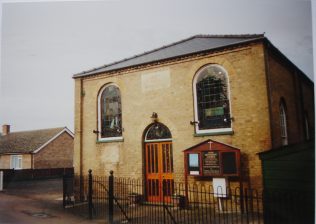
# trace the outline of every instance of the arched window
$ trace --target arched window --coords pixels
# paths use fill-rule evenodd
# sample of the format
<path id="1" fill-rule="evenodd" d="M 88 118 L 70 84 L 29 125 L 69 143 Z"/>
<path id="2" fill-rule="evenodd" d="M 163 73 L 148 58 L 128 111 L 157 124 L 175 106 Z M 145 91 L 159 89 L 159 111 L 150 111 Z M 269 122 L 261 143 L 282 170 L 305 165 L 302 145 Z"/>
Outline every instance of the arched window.
<path id="1" fill-rule="evenodd" d="M 282 100 L 281 100 L 279 108 L 280 112 L 280 127 L 281 133 L 282 145 L 288 145 L 288 141 L 287 124 L 287 120 L 286 109 L 285 102 Z"/>
<path id="2" fill-rule="evenodd" d="M 110 138 L 122 138 L 122 118 L 121 101 L 121 97 L 119 88 L 113 84 L 110 84 L 103 87 L 100 92 L 98 99 L 99 99 L 99 115 L 98 119 L 99 127 L 99 139 Z"/>
<path id="3" fill-rule="evenodd" d="M 193 81 L 194 98 L 196 129 L 196 133 L 223 132 L 227 131 L 231 131 L 231 122 L 230 101 L 229 96 L 228 77 L 227 73 L 221 66 L 217 65 L 207 65 L 200 70 L 196 75 Z"/>
<path id="4" fill-rule="evenodd" d="M 145 140 L 145 142 L 156 141 L 167 141 L 171 140 L 172 136 L 170 130 L 166 126 L 161 123 L 157 122 L 157 123 L 152 124 L 148 129 L 146 133 Z"/>

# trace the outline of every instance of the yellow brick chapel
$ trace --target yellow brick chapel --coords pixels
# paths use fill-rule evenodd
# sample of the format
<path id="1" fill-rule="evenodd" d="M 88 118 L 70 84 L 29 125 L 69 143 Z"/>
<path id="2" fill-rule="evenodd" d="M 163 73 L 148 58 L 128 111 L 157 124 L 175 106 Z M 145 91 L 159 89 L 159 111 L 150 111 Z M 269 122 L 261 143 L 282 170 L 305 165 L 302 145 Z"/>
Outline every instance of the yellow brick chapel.
<path id="1" fill-rule="evenodd" d="M 110 170 L 114 171 L 115 176 L 135 178 L 140 178 L 150 181 L 154 180 L 159 184 L 166 179 L 178 182 L 184 181 L 186 165 L 184 150 L 201 147 L 205 143 L 219 148 L 232 147 L 240 152 L 238 171 L 244 183 L 255 188 L 262 188 L 262 176 L 261 163 L 257 153 L 310 140 L 314 135 L 314 83 L 275 47 L 271 43 L 264 35 L 197 35 L 120 61 L 74 75 L 75 85 L 75 127 L 74 162 L 76 174 L 86 174 L 90 168 L 94 174 L 108 175 Z M 206 170 L 202 167 L 187 173 L 190 181 L 212 182 L 212 175 L 206 178 L 200 178 Z M 227 177 L 233 183 L 234 179 Z M 215 172 L 223 173 L 219 169 Z"/>

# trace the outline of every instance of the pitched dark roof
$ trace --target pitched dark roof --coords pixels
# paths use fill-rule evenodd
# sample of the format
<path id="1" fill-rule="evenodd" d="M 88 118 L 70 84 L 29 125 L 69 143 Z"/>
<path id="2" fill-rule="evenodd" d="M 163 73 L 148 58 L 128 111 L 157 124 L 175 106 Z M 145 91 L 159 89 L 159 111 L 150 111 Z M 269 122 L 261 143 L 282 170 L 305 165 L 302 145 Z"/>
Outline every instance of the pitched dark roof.
<path id="1" fill-rule="evenodd" d="M 74 75 L 73 78 L 83 77 L 100 73 L 121 69 L 150 63 L 183 56 L 189 55 L 221 48 L 244 43 L 251 42 L 257 40 L 264 39 L 264 34 L 255 34 L 253 35 L 197 35 L 153 50 L 125 59 L 109 64 L 105 65 L 101 67 L 79 73 Z"/>
<path id="2" fill-rule="evenodd" d="M 45 129 L 29 131 L 16 132 L 12 132 L 7 135 L 1 136 L 0 137 L 0 154 L 15 153 L 29 153 L 33 152 L 38 149 L 57 135 L 62 132 L 65 128 L 66 127 L 61 127 L 57 128 Z"/>

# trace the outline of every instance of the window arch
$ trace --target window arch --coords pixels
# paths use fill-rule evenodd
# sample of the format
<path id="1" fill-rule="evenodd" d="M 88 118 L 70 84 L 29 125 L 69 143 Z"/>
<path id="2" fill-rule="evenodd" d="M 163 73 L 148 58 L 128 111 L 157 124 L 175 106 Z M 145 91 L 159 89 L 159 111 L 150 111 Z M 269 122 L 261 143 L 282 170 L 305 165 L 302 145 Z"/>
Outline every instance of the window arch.
<path id="1" fill-rule="evenodd" d="M 99 94 L 98 101 L 99 110 L 98 111 L 98 119 L 99 139 L 111 138 L 115 139 L 118 138 L 122 138 L 122 118 L 121 97 L 120 90 L 116 85 L 112 84 L 108 84 L 102 88 Z"/>
<path id="2" fill-rule="evenodd" d="M 288 145 L 288 140 L 287 123 L 286 106 L 284 101 L 285 100 L 281 99 L 280 106 L 279 105 L 280 119 L 280 127 L 281 133 L 282 145 Z"/>
<path id="3" fill-rule="evenodd" d="M 198 72 L 194 78 L 193 83 L 194 98 L 195 114 L 196 133 L 205 133 L 216 132 L 218 133 L 223 132 L 232 131 L 231 126 L 231 115 L 229 91 L 229 86 L 228 75 L 224 68 L 220 66 L 215 64 L 211 64 L 203 67 Z"/>
<path id="4" fill-rule="evenodd" d="M 155 122 L 149 127 L 145 135 L 145 142 L 158 141 L 166 141 L 166 140 L 170 141 L 172 138 L 171 132 L 170 131 L 168 127 L 161 123 L 157 122 Z"/>

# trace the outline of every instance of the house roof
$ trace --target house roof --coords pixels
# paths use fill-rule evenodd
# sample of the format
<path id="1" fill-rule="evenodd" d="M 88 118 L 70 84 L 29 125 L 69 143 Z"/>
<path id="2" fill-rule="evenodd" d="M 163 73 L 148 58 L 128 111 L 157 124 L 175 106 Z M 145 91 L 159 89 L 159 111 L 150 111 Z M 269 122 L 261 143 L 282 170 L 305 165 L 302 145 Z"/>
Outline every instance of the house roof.
<path id="1" fill-rule="evenodd" d="M 264 39 L 264 34 L 255 34 L 251 35 L 249 34 L 247 35 L 197 35 L 162 47 L 128 58 L 115 62 L 87 71 L 82 72 L 74 75 L 73 78 L 77 78 L 82 77 L 93 75 L 100 73 L 112 71 L 125 68 L 132 67 L 165 60 L 194 54 L 217 49 L 230 46 L 251 42 L 256 40 L 260 40 Z"/>
<path id="2" fill-rule="evenodd" d="M 73 134 L 65 127 L 61 127 L 57 128 L 45 129 L 38 130 L 26 131 L 16 132 L 12 132 L 6 135 L 0 136 L 0 154 L 30 153 L 35 153 L 45 146 L 50 142 L 56 138 L 65 131 L 73 137 Z"/>

